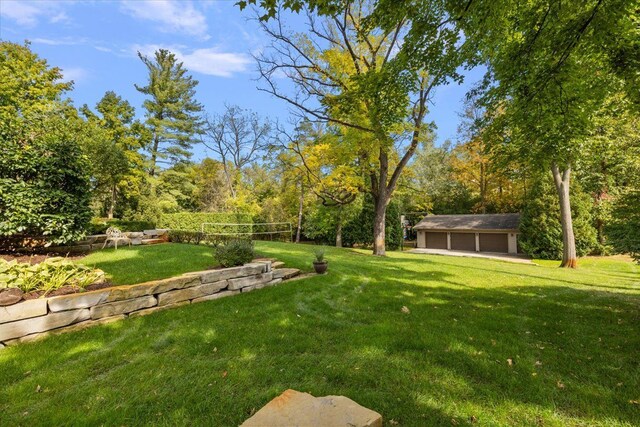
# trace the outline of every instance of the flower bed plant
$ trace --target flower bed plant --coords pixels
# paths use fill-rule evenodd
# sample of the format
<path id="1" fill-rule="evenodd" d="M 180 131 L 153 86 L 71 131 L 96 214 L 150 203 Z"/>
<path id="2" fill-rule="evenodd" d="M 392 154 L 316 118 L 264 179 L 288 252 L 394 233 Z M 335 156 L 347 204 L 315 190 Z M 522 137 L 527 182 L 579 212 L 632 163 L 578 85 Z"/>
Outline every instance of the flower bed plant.
<path id="1" fill-rule="evenodd" d="M 104 278 L 104 271 L 80 265 L 61 257 L 54 257 L 37 264 L 21 263 L 14 260 L 10 261 L 0 259 L 0 290 L 11 288 L 16 288 L 26 293 L 36 291 L 43 291 L 45 295 L 64 286 L 73 286 L 81 289 Z"/>

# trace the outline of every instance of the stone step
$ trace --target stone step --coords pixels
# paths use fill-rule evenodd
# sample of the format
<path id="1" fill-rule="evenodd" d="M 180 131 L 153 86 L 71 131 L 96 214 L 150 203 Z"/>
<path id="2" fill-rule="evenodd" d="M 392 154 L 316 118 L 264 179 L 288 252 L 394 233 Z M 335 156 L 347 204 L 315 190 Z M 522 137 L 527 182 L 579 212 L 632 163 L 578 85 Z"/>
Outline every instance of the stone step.
<path id="1" fill-rule="evenodd" d="M 289 389 L 271 401 L 243 423 L 240 427 L 261 427 L 265 426 L 276 427 L 303 426 L 365 427 L 382 427 L 382 416 L 376 412 L 360 405 L 354 401 L 344 396 L 335 396 L 315 397 L 309 394 Z"/>
<path id="2" fill-rule="evenodd" d="M 146 245 L 163 243 L 166 241 L 163 239 L 156 238 L 153 238 L 149 239 L 142 239 L 141 242 L 144 245 Z"/>
<path id="3" fill-rule="evenodd" d="M 278 268 L 273 270 L 273 279 L 275 279 L 280 278 L 284 280 L 292 278 L 299 275 L 300 274 L 300 270 L 295 268 Z"/>
<path id="4" fill-rule="evenodd" d="M 272 267 L 273 269 L 280 268 L 284 267 L 285 263 L 281 261 L 274 261 L 276 262 L 272 262 Z"/>

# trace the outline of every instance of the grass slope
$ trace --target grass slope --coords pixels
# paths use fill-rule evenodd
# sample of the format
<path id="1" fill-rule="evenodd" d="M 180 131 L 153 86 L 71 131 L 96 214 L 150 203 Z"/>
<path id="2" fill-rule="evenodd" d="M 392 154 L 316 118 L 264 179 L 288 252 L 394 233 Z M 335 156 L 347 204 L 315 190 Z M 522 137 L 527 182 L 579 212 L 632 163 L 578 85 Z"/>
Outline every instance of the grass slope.
<path id="1" fill-rule="evenodd" d="M 317 395 L 345 395 L 382 414 L 388 425 L 607 426 L 640 424 L 640 384 L 638 353 L 640 346 L 640 269 L 628 262 L 588 259 L 577 272 L 549 266 L 529 266 L 489 260 L 391 253 L 388 258 L 375 258 L 363 252 L 327 248 L 329 274 L 232 297 L 180 308 L 0 350 L 0 425 L 102 424 L 107 425 L 237 425 L 288 387 Z M 290 266 L 309 269 L 313 247 L 278 243 L 258 243 L 259 252 L 283 260 Z M 200 249 L 187 246 L 165 245 L 174 258 Z M 144 258 L 155 248 L 141 248 L 138 255 Z M 95 264 L 110 272 L 106 258 Z"/>

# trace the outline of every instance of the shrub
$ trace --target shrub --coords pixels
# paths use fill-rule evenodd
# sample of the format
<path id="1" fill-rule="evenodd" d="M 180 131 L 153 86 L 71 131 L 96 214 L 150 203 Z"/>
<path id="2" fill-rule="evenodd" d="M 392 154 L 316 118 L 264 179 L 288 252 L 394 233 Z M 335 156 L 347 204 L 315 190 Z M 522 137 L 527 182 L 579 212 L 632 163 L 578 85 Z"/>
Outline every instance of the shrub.
<path id="1" fill-rule="evenodd" d="M 74 263 L 61 257 L 53 257 L 34 265 L 27 263 L 19 263 L 15 260 L 9 261 L 0 258 L 0 288 L 20 288 L 23 292 L 44 291 L 45 295 L 65 285 L 70 285 L 83 288 L 105 277 L 103 271 Z"/>
<path id="2" fill-rule="evenodd" d="M 607 235 L 615 251 L 619 253 L 628 253 L 640 264 L 640 190 L 631 190 L 621 195 L 619 199 L 614 203 L 612 215 L 613 219 L 612 223 L 606 228 Z"/>
<path id="3" fill-rule="evenodd" d="M 255 257 L 253 241 L 242 239 L 235 239 L 214 247 L 214 258 L 222 267 L 230 267 L 242 265 L 250 261 Z"/>
<path id="4" fill-rule="evenodd" d="M 560 217 L 560 211 L 557 193 L 549 176 L 545 175 L 537 180 L 533 185 L 521 217 L 520 230 L 521 234 L 519 242 L 523 251 L 532 256 L 543 259 L 561 259 L 563 246 L 562 231 Z M 596 231 L 592 224 L 591 206 L 593 201 L 590 196 L 581 191 L 575 182 L 571 191 L 571 206 L 577 256 L 584 256 L 592 252 L 597 246 L 597 240 Z"/>
<path id="5" fill-rule="evenodd" d="M 313 261 L 317 263 L 321 263 L 325 262 L 325 251 L 322 249 L 318 249 L 314 251 L 315 259 L 315 261 Z"/>

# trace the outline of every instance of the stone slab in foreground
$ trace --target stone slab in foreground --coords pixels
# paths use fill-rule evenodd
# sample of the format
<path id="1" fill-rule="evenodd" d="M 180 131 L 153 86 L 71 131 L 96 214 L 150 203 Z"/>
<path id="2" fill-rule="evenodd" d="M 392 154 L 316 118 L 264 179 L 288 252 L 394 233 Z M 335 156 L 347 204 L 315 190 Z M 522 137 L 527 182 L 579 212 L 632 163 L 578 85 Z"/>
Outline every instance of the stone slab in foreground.
<path id="1" fill-rule="evenodd" d="M 309 394 L 289 389 L 271 401 L 250 418 L 243 423 L 240 427 L 261 427 L 265 426 L 276 427 L 302 426 L 307 427 L 323 426 L 340 427 L 382 427 L 382 416 L 376 412 L 366 408 L 343 396 L 335 396 L 315 397 Z"/>

